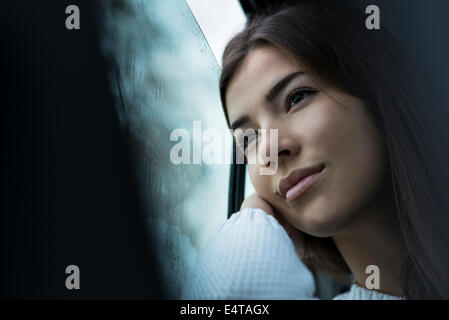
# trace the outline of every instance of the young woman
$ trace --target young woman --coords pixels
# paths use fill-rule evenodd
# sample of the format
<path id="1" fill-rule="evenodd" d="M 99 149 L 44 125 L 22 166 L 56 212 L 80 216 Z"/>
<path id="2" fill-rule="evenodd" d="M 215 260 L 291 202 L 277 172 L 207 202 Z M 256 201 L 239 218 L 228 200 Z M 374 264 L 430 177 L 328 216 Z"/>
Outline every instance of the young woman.
<path id="1" fill-rule="evenodd" d="M 242 212 L 254 209 L 275 217 L 288 233 L 301 260 L 310 268 L 321 270 L 344 282 L 352 282 L 351 291 L 339 298 L 381 298 L 432 299 L 449 298 L 449 202 L 446 194 L 448 181 L 447 140 L 428 104 L 416 93 L 420 86 L 414 86 L 408 70 L 401 66 L 402 58 L 385 30 L 367 30 L 364 13 L 355 12 L 329 1 L 301 1 L 266 12 L 251 20 L 245 29 L 229 42 L 224 52 L 220 88 L 222 102 L 229 126 L 234 129 L 236 141 L 248 162 L 248 168 L 256 193 L 244 202 L 239 217 L 230 220 L 242 219 Z M 261 175 L 259 169 L 270 164 L 257 161 L 259 155 L 269 153 L 269 135 L 257 135 L 257 129 L 278 129 L 277 171 L 271 175 Z M 377 267 L 379 282 L 376 288 L 365 289 L 369 266 Z M 246 129 L 255 129 L 256 133 L 243 138 Z"/>

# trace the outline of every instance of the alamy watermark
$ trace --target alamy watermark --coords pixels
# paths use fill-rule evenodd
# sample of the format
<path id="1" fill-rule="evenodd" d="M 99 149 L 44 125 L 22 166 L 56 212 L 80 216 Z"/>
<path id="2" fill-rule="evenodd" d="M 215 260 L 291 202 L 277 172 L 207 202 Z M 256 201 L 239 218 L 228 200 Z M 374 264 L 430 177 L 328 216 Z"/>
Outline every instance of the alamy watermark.
<path id="1" fill-rule="evenodd" d="M 76 5 L 70 5 L 66 7 L 65 14 L 69 14 L 66 18 L 65 23 L 66 29 L 71 30 L 76 29 L 74 30 L 79 30 L 80 28 L 80 10 L 78 6 Z"/>
<path id="2" fill-rule="evenodd" d="M 376 265 L 368 265 L 366 268 L 365 273 L 370 275 L 366 278 L 365 283 L 365 287 L 368 289 L 380 289 L 380 270 L 378 266 Z"/>
<path id="3" fill-rule="evenodd" d="M 380 28 L 380 10 L 378 6 L 376 5 L 370 5 L 366 7 L 365 12 L 365 13 L 370 15 L 365 19 L 365 25 L 368 30 L 379 30 Z"/>
<path id="4" fill-rule="evenodd" d="M 192 136 L 188 130 L 182 128 L 178 128 L 173 130 L 170 135 L 170 141 L 178 142 L 170 149 L 170 160 L 174 165 L 187 164 L 232 164 L 234 160 L 232 156 L 232 137 L 235 137 L 238 148 L 235 159 L 235 164 L 260 164 L 259 171 L 260 175 L 272 175 L 276 173 L 278 164 L 278 129 L 247 129 L 243 131 L 242 129 L 229 129 L 221 130 L 210 128 L 203 131 L 201 121 L 193 121 L 192 127 Z M 253 143 L 257 144 L 251 149 L 256 151 L 250 154 L 244 150 L 245 142 L 252 139 L 256 139 Z"/>
<path id="5" fill-rule="evenodd" d="M 69 290 L 77 289 L 76 290 L 80 289 L 80 270 L 78 266 L 76 265 L 68 265 L 65 270 L 65 273 L 70 275 L 66 278 L 65 284 L 66 288 Z"/>

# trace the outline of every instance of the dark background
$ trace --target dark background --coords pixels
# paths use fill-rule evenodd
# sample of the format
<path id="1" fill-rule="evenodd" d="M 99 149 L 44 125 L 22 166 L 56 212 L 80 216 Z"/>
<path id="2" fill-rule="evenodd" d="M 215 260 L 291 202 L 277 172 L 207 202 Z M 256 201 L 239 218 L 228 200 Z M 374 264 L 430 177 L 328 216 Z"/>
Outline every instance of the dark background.
<path id="1" fill-rule="evenodd" d="M 77 299 L 100 298 L 159 298 L 163 296 L 158 283 L 149 238 L 146 234 L 141 207 L 131 173 L 132 169 L 120 133 L 109 89 L 103 60 L 100 54 L 96 22 L 96 9 L 94 1 L 5 1 L 1 2 L 1 109 L 1 256 L 0 282 L 1 298 L 40 298 Z M 71 4 L 79 5 L 81 13 L 81 30 L 66 30 L 65 25 L 65 8 Z M 67 290 L 65 286 L 65 267 L 72 264 L 80 268 L 80 290 Z"/>

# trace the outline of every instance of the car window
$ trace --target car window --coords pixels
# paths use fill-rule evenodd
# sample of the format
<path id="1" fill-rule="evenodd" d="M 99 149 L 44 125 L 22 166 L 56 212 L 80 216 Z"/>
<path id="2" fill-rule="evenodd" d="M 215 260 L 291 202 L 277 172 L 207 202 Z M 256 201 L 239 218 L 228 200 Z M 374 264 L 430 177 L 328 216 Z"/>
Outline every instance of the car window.
<path id="1" fill-rule="evenodd" d="M 185 0 L 166 1 L 105 1 L 105 17 L 103 49 L 109 60 L 111 72 L 110 79 L 118 105 L 116 110 L 135 165 L 135 178 L 139 185 L 141 198 L 146 210 L 146 221 L 151 236 L 155 237 L 159 268 L 170 297 L 177 298 L 183 282 L 199 251 L 213 232 L 227 218 L 230 162 L 206 164 L 208 150 L 224 150 L 223 140 L 232 141 L 220 103 L 218 85 L 220 66 Z M 213 129 L 222 135 L 214 140 L 207 137 L 207 129 Z M 223 154 L 221 159 L 230 158 Z M 180 159 L 188 162 L 177 163 Z"/>

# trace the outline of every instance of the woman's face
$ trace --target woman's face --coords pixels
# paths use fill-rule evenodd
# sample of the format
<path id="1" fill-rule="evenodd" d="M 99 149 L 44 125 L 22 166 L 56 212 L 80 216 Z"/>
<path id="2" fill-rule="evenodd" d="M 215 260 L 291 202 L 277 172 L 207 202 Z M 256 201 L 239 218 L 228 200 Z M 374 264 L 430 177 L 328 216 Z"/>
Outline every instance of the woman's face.
<path id="1" fill-rule="evenodd" d="M 255 161 L 257 154 L 264 152 L 271 157 L 270 150 L 267 144 L 270 139 L 270 129 L 278 129 L 277 171 L 271 175 L 261 175 L 259 169 L 265 165 L 257 162 L 248 165 L 250 177 L 257 193 L 294 226 L 302 231 L 315 236 L 332 236 L 343 230 L 359 217 L 364 208 L 369 205 L 383 184 L 386 164 L 382 140 L 376 127 L 362 101 L 346 94 L 330 85 L 312 78 L 311 74 L 306 67 L 275 47 L 267 45 L 253 50 L 246 58 L 229 84 L 226 94 L 227 110 L 231 125 L 237 120 L 245 116 L 249 119 L 238 127 L 244 131 L 248 129 L 267 129 L 267 135 L 250 138 L 247 145 L 247 156 L 249 162 Z M 293 172 L 292 177 L 301 169 L 311 167 L 324 168 L 320 173 L 314 176 L 313 183 L 301 191 L 298 185 L 290 187 L 300 180 L 299 174 L 291 179 L 289 184 L 279 187 L 280 180 Z M 265 97 L 279 81 L 292 73 L 297 74 L 281 86 L 279 92 L 270 101 Z M 242 133 L 233 132 L 238 141 L 243 140 L 237 136 Z"/>

